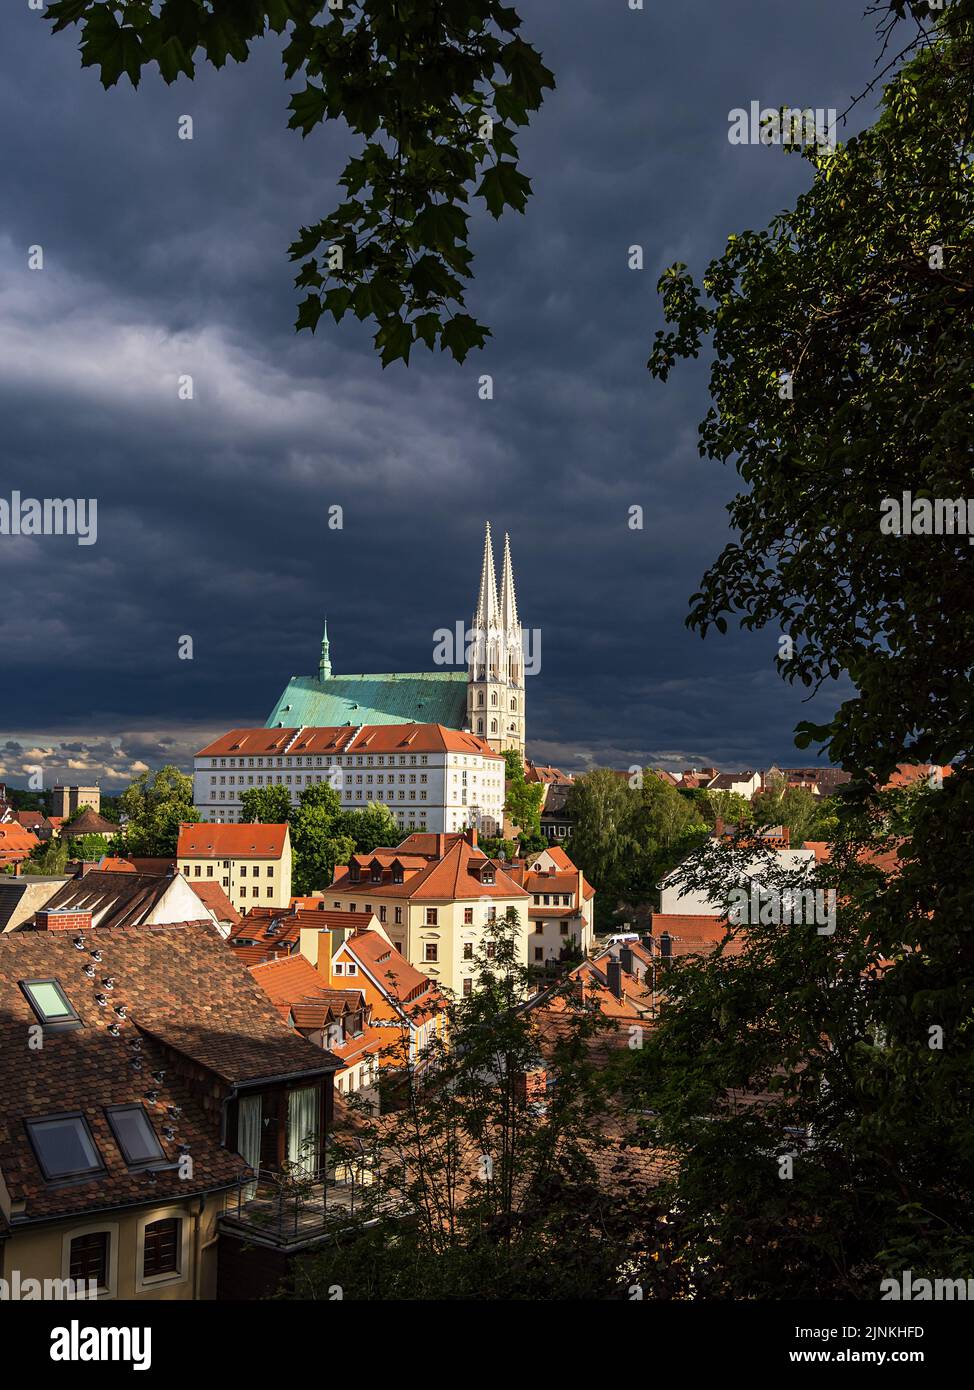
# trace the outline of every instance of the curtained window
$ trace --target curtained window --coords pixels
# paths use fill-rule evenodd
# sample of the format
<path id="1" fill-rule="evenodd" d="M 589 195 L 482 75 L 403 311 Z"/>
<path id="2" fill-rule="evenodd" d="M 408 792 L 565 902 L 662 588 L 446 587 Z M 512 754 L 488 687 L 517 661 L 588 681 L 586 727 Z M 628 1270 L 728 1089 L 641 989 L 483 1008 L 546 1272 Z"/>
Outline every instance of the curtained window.
<path id="1" fill-rule="evenodd" d="M 261 1095 L 257 1095 L 241 1097 L 238 1106 L 238 1150 L 247 1163 L 256 1171 L 260 1165 L 262 1107 Z M 256 1190 L 256 1182 L 247 1184 L 244 1200 L 251 1200 Z"/>
<path id="2" fill-rule="evenodd" d="M 318 1168 L 320 1089 L 317 1085 L 293 1090 L 288 1095 L 287 1156 L 289 1162 L 296 1165 L 304 1174 L 313 1175 Z"/>

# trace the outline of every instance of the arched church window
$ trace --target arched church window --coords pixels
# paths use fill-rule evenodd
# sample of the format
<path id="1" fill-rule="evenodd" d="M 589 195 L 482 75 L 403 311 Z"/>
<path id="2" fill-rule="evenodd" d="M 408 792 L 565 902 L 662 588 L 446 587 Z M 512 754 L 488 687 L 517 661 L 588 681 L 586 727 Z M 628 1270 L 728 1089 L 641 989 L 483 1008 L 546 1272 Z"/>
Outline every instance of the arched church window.
<path id="1" fill-rule="evenodd" d="M 512 711 L 516 711 L 517 706 L 516 703 L 516 698 L 512 697 L 510 701 L 510 707 Z"/>
<path id="2" fill-rule="evenodd" d="M 482 734 L 484 730 L 483 723 L 483 719 L 478 719 L 478 733 Z"/>
<path id="3" fill-rule="evenodd" d="M 492 719 L 491 724 L 491 732 L 496 734 L 497 730 L 497 721 Z"/>
<path id="4" fill-rule="evenodd" d="M 492 706 L 497 704 L 497 692 L 493 690 L 491 697 Z"/>
<path id="5" fill-rule="evenodd" d="M 483 707 L 484 701 L 484 692 L 481 690 L 478 694 L 478 704 Z"/>

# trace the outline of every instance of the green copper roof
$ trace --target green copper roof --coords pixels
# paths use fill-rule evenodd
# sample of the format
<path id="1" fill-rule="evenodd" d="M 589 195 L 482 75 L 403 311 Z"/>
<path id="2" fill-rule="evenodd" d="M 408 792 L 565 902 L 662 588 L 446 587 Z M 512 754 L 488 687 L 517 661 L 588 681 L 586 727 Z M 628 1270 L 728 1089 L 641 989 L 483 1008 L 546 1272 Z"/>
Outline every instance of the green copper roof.
<path id="1" fill-rule="evenodd" d="M 467 673 L 463 670 L 442 670 L 432 673 L 334 675 L 323 681 L 310 677 L 292 677 L 270 715 L 264 727 L 322 727 L 371 724 L 438 723 L 452 729 L 462 729 L 466 724 Z"/>

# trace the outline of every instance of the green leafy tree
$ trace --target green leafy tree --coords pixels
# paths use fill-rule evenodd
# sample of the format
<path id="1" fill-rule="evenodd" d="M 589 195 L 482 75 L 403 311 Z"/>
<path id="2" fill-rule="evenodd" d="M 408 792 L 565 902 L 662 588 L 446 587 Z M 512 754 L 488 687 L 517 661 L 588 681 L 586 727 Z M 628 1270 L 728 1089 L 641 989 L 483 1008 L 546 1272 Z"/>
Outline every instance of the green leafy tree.
<path id="1" fill-rule="evenodd" d="M 298 807 L 291 811 L 290 828 L 293 856 L 292 883 L 295 894 L 305 894 L 322 890 L 332 881 L 335 864 L 345 862 L 355 848 L 354 840 L 342 828 L 341 798 L 338 791 L 326 782 L 310 784 L 301 792 Z"/>
<path id="2" fill-rule="evenodd" d="M 645 901 L 654 897 L 659 883 L 664 876 L 704 840 L 706 832 L 705 822 L 694 806 L 681 796 L 677 789 L 653 774 L 652 769 L 644 769 L 638 786 L 629 789 L 629 804 L 624 822 L 624 833 L 630 846 L 629 869 L 624 885 L 624 893 L 630 900 Z"/>
<path id="3" fill-rule="evenodd" d="M 620 905 L 655 901 L 661 877 L 701 843 L 707 828 L 696 806 L 648 767 L 625 778 L 610 769 L 597 769 L 575 780 L 565 806 L 572 819 L 572 835 L 567 851 L 596 889 L 596 926 L 599 931 L 611 928 Z"/>
<path id="4" fill-rule="evenodd" d="M 596 890 L 597 927 L 603 928 L 611 924 L 616 901 L 625 896 L 628 858 L 632 848 L 628 841 L 627 825 L 632 801 L 632 792 L 627 782 L 609 769 L 596 769 L 575 779 L 566 799 L 566 813 L 571 818 L 572 830 L 567 852 Z"/>
<path id="5" fill-rule="evenodd" d="M 213 5 L 202 0 L 163 0 L 156 5 L 105 0 L 55 0 L 46 7 L 54 32 L 79 25 L 82 66 L 95 66 L 106 89 L 125 76 L 137 87 L 144 69 L 157 69 L 166 83 L 194 76 L 200 61 L 220 69 L 229 59 L 245 63 L 255 42 L 267 34 L 285 34 L 284 75 L 303 84 L 291 95 L 289 126 L 307 136 L 322 122 L 342 119 L 358 140 L 340 178 L 342 201 L 319 221 L 302 229 L 290 249 L 291 259 L 301 263 L 295 284 L 305 291 L 295 327 L 314 331 L 323 313 L 340 322 L 347 312 L 376 326 L 375 345 L 384 365 L 399 359 L 407 363 L 415 343 L 449 352 L 461 363 L 472 347 L 482 347 L 490 330 L 465 312 L 465 282 L 471 275 L 468 204 L 474 196 L 495 219 L 507 208 L 523 211 L 532 186 L 519 166 L 516 138 L 555 81 L 535 50 L 519 36 L 520 17 L 498 0 L 351 0 L 334 8 L 323 0 L 241 0 Z"/>
<path id="6" fill-rule="evenodd" d="M 818 838 L 815 832 L 821 818 L 821 802 L 808 788 L 788 786 L 781 778 L 777 784 L 773 783 L 754 795 L 752 802 L 753 819 L 757 825 L 766 827 L 780 825 L 789 829 L 791 846 L 799 847 L 806 839 Z"/>
<path id="7" fill-rule="evenodd" d="M 722 631 L 735 614 L 746 628 L 771 628 L 782 675 L 812 689 L 845 672 L 853 689 L 827 723 L 799 725 L 799 747 L 815 739 L 854 779 L 834 801 L 830 856 L 817 881 L 838 896 L 833 930 L 750 920 L 736 935 L 742 952 L 681 961 L 668 968 L 662 1024 L 633 1059 L 633 1103 L 649 1117 L 646 1136 L 679 1158 L 669 1200 L 681 1213 L 681 1242 L 699 1295 L 745 1298 L 877 1298 L 882 1276 L 967 1277 L 974 1261 L 974 1198 L 971 1191 L 974 958 L 970 929 L 974 868 L 967 848 L 974 840 L 972 552 L 964 536 L 883 530 L 884 499 L 964 497 L 969 489 L 974 424 L 969 407 L 974 351 L 973 4 L 960 0 L 934 15 L 925 9 L 918 44 L 889 82 L 876 123 L 835 151 L 807 149 L 812 186 L 765 230 L 733 236 L 698 288 L 680 265 L 660 281 L 668 330 L 658 336 L 650 367 L 665 379 L 675 360 L 712 346 L 711 409 L 701 427 L 701 452 L 736 466 L 747 487 L 729 507 L 739 538 L 726 547 L 691 602 L 691 626 Z M 952 763 L 956 773 L 909 807 L 879 791 L 897 762 Z M 693 869 L 718 895 L 727 889 L 732 846 L 714 846 Z M 772 865 L 766 874 L 780 903 L 793 880 Z"/>
<path id="8" fill-rule="evenodd" d="M 692 803 L 707 826 L 713 828 L 719 818 L 727 828 L 731 830 L 741 823 L 749 823 L 753 818 L 752 803 L 748 798 L 739 793 L 722 789 L 716 790 L 693 789 L 681 793 Z"/>
<path id="9" fill-rule="evenodd" d="M 518 827 L 522 844 L 526 841 L 535 842 L 540 838 L 542 849 L 546 842 L 541 834 L 540 813 L 543 796 L 543 787 L 539 784 L 528 783 L 525 776 L 523 761 L 517 750 L 506 750 L 504 754 L 505 764 L 505 813 L 514 825 Z"/>
<path id="10" fill-rule="evenodd" d="M 110 841 L 104 836 L 96 834 L 77 836 L 69 840 L 71 858 L 90 862 L 99 860 L 108 853 Z"/>
<path id="11" fill-rule="evenodd" d="M 154 773 L 150 771 L 141 774 L 119 797 L 119 806 L 124 819 L 123 834 L 128 853 L 140 856 L 175 856 L 180 823 L 199 823 L 200 817 L 193 804 L 193 781 L 173 765 L 166 765 Z"/>
<path id="12" fill-rule="evenodd" d="M 403 837 L 395 817 L 383 802 L 374 802 L 360 810 L 346 811 L 336 818 L 336 826 L 341 833 L 353 841 L 355 852 L 369 853 L 380 847 L 397 845 Z"/>
<path id="13" fill-rule="evenodd" d="M 249 788 L 241 795 L 241 821 L 280 825 L 288 822 L 292 810 L 289 790 L 283 784 L 263 787 Z"/>
<path id="14" fill-rule="evenodd" d="M 68 856 L 68 842 L 60 837 L 54 837 L 35 846 L 28 859 L 23 862 L 21 869 L 24 874 L 57 875 L 65 873 Z"/>
<path id="15" fill-rule="evenodd" d="M 508 861 L 517 857 L 519 852 L 519 845 L 517 841 L 497 836 L 495 837 L 482 837 L 478 842 L 481 849 L 488 858 L 498 859 L 502 857 Z"/>

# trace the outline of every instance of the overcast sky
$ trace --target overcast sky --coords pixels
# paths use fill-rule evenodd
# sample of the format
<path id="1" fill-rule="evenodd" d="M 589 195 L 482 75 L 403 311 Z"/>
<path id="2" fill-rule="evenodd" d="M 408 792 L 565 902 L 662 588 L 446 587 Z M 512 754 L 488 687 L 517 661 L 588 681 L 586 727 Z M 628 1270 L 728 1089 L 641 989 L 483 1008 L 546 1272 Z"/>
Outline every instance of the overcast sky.
<path id="1" fill-rule="evenodd" d="M 460 366 L 437 353 L 382 370 L 365 324 L 323 322 L 316 337 L 292 331 L 297 296 L 286 249 L 297 228 L 330 210 L 348 139 L 341 128 L 289 133 L 279 40 L 258 43 L 248 63 L 166 87 L 158 77 L 104 92 L 93 69 L 81 70 L 74 33 L 57 34 L 22 0 L 7 0 L 0 23 L 4 192 L 0 205 L 0 496 L 97 498 L 99 539 L 0 537 L 0 778 L 21 786 L 28 765 L 115 787 L 146 766 L 188 761 L 202 742 L 233 726 L 263 723 L 288 677 L 316 670 L 322 617 L 327 612 L 336 672 L 433 670 L 434 630 L 471 618 L 486 518 L 511 536 L 522 622 L 541 631 L 542 661 L 527 693 L 528 754 L 577 770 L 593 763 L 738 766 L 804 762 L 790 732 L 811 710 L 774 673 L 777 634 L 694 637 L 683 627 L 689 596 L 728 538 L 726 510 L 737 476 L 697 457 L 696 428 L 708 405 L 706 363 L 686 364 L 663 386 L 644 367 L 660 315 L 654 287 L 661 269 L 680 259 L 699 273 L 733 230 L 762 226 L 808 183 L 808 164 L 775 148 L 729 145 L 728 112 L 751 102 L 844 109 L 873 75 L 875 27 L 850 0 L 819 0 L 813 8 L 773 3 L 628 6 L 627 0 L 525 0 L 518 9 L 559 84 L 522 140 L 523 167 L 535 185 L 526 216 L 474 217 L 475 277 L 467 307 L 494 330 L 487 349 Z M 193 374 L 195 400 L 177 399 L 179 374 Z M 627 268 L 627 247 L 645 247 L 645 270 Z M 494 400 L 478 400 L 478 376 L 493 375 Z M 40 244 L 45 269 L 27 270 L 27 247 Z M 176 138 L 180 115 L 193 115 L 194 140 Z M 328 529 L 328 507 L 344 507 L 344 530 Z M 629 530 L 628 510 L 644 507 L 644 531 Z M 193 637 L 193 660 L 178 659 L 181 636 Z M 837 697 L 835 688 L 813 706 L 824 717 Z M 840 138 L 869 117 L 863 105 Z"/>

